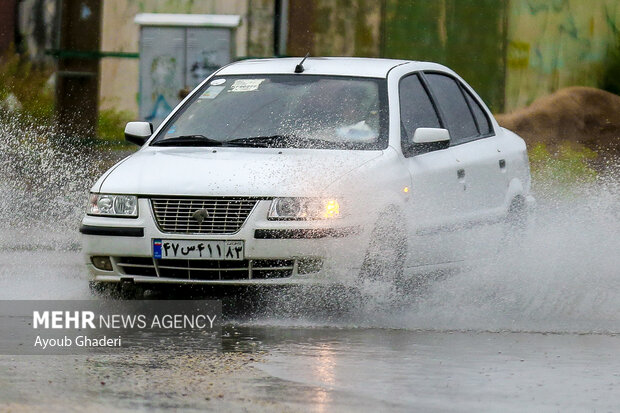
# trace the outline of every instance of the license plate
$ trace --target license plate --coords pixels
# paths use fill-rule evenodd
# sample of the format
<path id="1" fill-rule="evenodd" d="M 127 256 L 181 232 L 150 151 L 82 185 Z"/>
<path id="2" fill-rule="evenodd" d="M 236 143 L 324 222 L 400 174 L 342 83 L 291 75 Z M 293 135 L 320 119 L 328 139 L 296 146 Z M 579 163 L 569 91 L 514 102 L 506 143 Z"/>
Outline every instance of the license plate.
<path id="1" fill-rule="evenodd" d="M 157 259 L 177 259 L 208 260 L 244 260 L 244 241 L 204 241 L 153 239 L 153 257 Z"/>

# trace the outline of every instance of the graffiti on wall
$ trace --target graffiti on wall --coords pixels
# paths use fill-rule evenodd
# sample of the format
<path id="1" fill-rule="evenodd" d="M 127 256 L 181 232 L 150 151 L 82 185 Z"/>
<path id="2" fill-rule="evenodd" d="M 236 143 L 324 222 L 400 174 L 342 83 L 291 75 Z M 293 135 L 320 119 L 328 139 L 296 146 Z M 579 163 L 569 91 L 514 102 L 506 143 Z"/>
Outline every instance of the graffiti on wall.
<path id="1" fill-rule="evenodd" d="M 582 85 L 595 86 L 599 85 L 602 66 L 610 47 L 616 44 L 620 19 L 620 4 L 615 0 L 593 0 L 589 1 L 571 0 L 518 0 L 510 2 L 507 50 L 506 109 L 511 110 L 527 105 L 540 96 L 570 85 Z"/>
<path id="2" fill-rule="evenodd" d="M 176 13 L 242 15 L 241 24 L 235 34 L 233 47 L 236 56 L 244 56 L 249 53 L 247 48 L 248 40 L 249 8 L 252 4 L 251 28 L 253 33 L 262 33 L 260 41 L 266 43 L 257 45 L 251 52 L 252 56 L 260 55 L 261 50 L 268 50 L 271 55 L 273 42 L 268 34 L 273 26 L 273 5 L 273 0 L 107 0 L 103 2 L 101 50 L 106 51 L 135 53 L 139 51 L 140 27 L 133 21 L 137 13 Z M 107 58 L 101 60 L 101 84 L 106 86 L 100 89 L 100 99 L 102 108 L 111 108 L 129 111 L 140 117 L 152 114 L 152 110 L 147 113 L 139 108 L 142 102 L 141 87 L 148 87 L 150 81 L 147 76 L 150 72 L 149 62 L 143 68 L 138 60 L 128 59 Z M 196 79 L 205 74 L 210 68 L 205 68 L 204 59 L 200 57 L 187 63 L 190 70 L 196 61 L 198 62 L 192 78 Z M 173 106 L 178 100 L 179 89 L 185 86 L 184 82 L 175 80 L 178 86 L 175 91 L 174 98 L 166 103 Z M 217 61 L 212 63 L 211 56 L 206 56 L 210 67 L 214 64 L 222 65 Z M 180 68 L 177 76 L 183 78 L 184 69 Z M 172 53 L 181 61 L 183 56 Z M 254 37 L 252 42 L 258 42 L 258 38 Z M 147 93 L 146 97 L 150 98 L 151 94 Z M 211 46 L 211 41 L 207 44 Z"/>
<path id="3" fill-rule="evenodd" d="M 179 26 L 171 27 L 143 26 L 141 30 L 140 55 L 140 116 L 156 125 L 160 123 L 190 90 L 194 88 L 213 72 L 232 60 L 233 52 L 233 33 L 231 29 L 214 27 L 191 27 Z"/>
<path id="4" fill-rule="evenodd" d="M 151 83 L 151 100 L 153 103 L 151 107 L 147 109 L 148 113 L 144 120 L 158 123 L 172 110 L 172 106 L 168 101 L 176 102 L 178 87 L 174 83 L 177 76 L 177 60 L 174 56 L 166 55 L 162 55 L 154 58 L 152 61 L 149 75 Z"/>

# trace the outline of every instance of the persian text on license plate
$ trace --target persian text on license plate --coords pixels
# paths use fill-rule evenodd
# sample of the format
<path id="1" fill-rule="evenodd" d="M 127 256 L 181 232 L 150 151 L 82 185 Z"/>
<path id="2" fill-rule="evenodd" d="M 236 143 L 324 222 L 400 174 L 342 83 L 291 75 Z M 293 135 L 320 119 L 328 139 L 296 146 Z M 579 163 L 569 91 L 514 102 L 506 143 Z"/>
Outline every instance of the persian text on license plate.
<path id="1" fill-rule="evenodd" d="M 153 257 L 157 259 L 182 259 L 225 260 L 244 260 L 244 241 L 204 241 L 153 239 Z"/>

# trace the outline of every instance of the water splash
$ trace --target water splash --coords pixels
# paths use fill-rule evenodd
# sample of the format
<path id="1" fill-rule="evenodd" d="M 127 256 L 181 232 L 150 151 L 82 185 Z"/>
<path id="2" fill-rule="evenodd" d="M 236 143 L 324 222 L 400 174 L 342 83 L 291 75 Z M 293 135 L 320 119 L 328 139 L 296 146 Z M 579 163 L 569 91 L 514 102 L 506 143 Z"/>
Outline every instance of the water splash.
<path id="1" fill-rule="evenodd" d="M 42 126 L 26 118 L 13 115 L 0 118 L 0 299 L 82 299 L 89 298 L 86 269 L 80 251 L 79 224 L 85 209 L 89 189 L 99 175 L 120 155 L 115 152 L 101 148 L 94 149 L 84 146 L 80 142 L 58 134 L 52 126 Z"/>
<path id="2" fill-rule="evenodd" d="M 363 286 L 362 292 L 344 289 L 339 292 L 318 289 L 268 295 L 271 302 L 270 311 L 249 323 L 261 325 L 294 326 L 372 327 L 416 330 L 521 331 L 558 333 L 570 332 L 589 333 L 620 333 L 620 211 L 620 182 L 614 168 L 609 168 L 606 174 L 593 182 L 580 184 L 569 191 L 554 191 L 543 185 L 545 192 L 536 193 L 538 205 L 531 215 L 527 229 L 520 243 L 501 244 L 494 256 L 466 266 L 456 273 L 430 280 L 422 289 L 404 294 L 393 286 L 374 282 Z"/>
<path id="3" fill-rule="evenodd" d="M 495 256 L 447 277 L 434 280 L 415 294 L 403 294 L 391 285 L 378 282 L 365 284 L 360 292 L 357 284 L 341 289 L 313 287 L 264 293 L 262 312 L 239 322 L 260 325 L 362 327 L 445 330 L 573 332 L 620 332 L 620 189 L 619 168 L 608 167 L 606 174 L 595 181 L 576 186 L 568 193 L 548 186 L 539 186 L 538 203 L 521 245 L 502 245 Z M 65 298 L 68 290 L 72 298 L 88 298 L 85 272 L 79 252 L 79 223 L 83 213 L 89 188 L 106 167 L 126 154 L 99 148 L 95 150 L 69 143 L 61 144 L 53 128 L 36 126 L 21 119 L 0 122 L 0 282 L 5 298 Z M 15 283 L 16 275 L 23 283 Z"/>
<path id="4" fill-rule="evenodd" d="M 596 332 L 620 332 L 620 187 L 615 177 L 607 176 L 591 184 L 582 186 L 563 199 L 550 198 L 544 193 L 537 193 L 539 205 L 532 217 L 522 244 L 501 250 L 497 256 L 487 262 L 475 266 L 453 277 L 434 283 L 428 292 L 411 308 L 411 312 L 399 315 L 403 324 L 420 328 L 462 329 L 563 332 L 574 331 Z"/>
<path id="5" fill-rule="evenodd" d="M 84 146 L 78 140 L 69 138 L 58 133 L 53 126 L 42 126 L 24 117 L 14 116 L 0 121 L 0 191 L 2 195 L 0 202 L 0 228 L 2 232 L 0 239 L 0 249 L 79 249 L 79 239 L 77 229 L 86 204 L 89 188 L 114 157 L 114 153 L 108 150 Z"/>

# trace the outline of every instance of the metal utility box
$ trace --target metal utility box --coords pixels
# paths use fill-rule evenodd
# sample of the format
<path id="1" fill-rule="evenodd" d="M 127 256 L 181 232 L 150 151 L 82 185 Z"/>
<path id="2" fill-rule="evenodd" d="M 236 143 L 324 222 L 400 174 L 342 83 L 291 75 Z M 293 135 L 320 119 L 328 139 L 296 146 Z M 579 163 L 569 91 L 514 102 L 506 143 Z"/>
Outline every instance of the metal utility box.
<path id="1" fill-rule="evenodd" d="M 145 13 L 136 15 L 134 22 L 140 25 L 139 112 L 142 119 L 152 122 L 156 127 L 180 101 L 184 90 L 191 90 L 209 75 L 222 66 L 231 62 L 235 57 L 235 31 L 241 21 L 241 16 L 234 15 L 175 14 Z"/>

